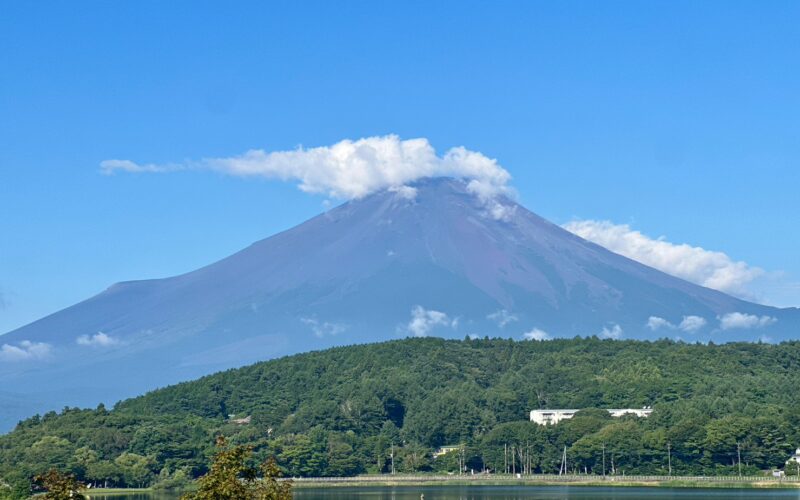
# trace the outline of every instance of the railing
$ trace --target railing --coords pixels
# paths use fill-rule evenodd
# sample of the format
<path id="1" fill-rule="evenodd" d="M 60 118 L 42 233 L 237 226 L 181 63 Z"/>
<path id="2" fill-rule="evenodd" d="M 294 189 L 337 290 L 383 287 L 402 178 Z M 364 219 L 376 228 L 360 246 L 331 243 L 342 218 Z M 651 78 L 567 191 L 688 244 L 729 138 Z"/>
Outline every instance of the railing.
<path id="1" fill-rule="evenodd" d="M 769 475 L 749 476 L 705 476 L 627 475 L 604 476 L 596 475 L 568 475 L 546 474 L 521 475 L 517 476 L 508 474 L 479 474 L 450 475 L 418 474 L 420 475 L 400 474 L 367 475 L 348 477 L 317 477 L 291 478 L 296 482 L 359 483 L 372 482 L 379 483 L 394 482 L 398 483 L 407 482 L 466 482 L 470 481 L 525 482 L 572 483 L 603 482 L 665 482 L 669 481 L 684 482 L 752 483 L 756 482 L 789 483 L 800 483 L 800 476 L 773 476 Z"/>

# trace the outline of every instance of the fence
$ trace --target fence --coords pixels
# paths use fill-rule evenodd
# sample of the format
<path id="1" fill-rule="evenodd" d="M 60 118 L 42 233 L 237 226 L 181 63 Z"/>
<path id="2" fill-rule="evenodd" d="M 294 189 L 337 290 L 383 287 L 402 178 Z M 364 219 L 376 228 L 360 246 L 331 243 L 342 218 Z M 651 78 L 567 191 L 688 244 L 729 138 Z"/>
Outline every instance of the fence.
<path id="1" fill-rule="evenodd" d="M 670 481 L 679 482 L 740 483 L 795 483 L 800 484 L 800 476 L 788 476 L 778 477 L 769 475 L 749 476 L 682 476 L 650 475 L 617 475 L 613 476 L 585 475 L 534 474 L 530 475 L 490 474 L 477 473 L 462 475 L 437 475 L 421 474 L 417 475 L 399 474 L 366 475 L 350 477 L 319 477 L 293 478 L 293 481 L 301 483 L 410 483 L 433 482 L 484 482 L 533 483 L 537 482 L 548 483 L 585 483 L 606 482 L 657 483 Z"/>

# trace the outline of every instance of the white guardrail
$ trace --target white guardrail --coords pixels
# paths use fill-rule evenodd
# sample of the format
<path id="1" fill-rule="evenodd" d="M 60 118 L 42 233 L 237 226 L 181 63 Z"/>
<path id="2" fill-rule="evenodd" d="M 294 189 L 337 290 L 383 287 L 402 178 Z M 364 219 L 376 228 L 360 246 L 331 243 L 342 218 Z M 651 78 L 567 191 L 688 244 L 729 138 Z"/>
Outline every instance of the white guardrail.
<path id="1" fill-rule="evenodd" d="M 735 482 L 750 483 L 754 482 L 795 483 L 800 483 L 800 476 L 769 476 L 765 475 L 753 476 L 695 476 L 641 475 L 614 475 L 616 476 L 539 474 L 529 475 L 486 474 L 479 474 L 470 475 L 435 475 L 423 474 L 417 475 L 397 474 L 367 475 L 348 477 L 317 477 L 289 478 L 296 482 L 321 482 L 354 483 L 374 482 L 378 483 L 393 482 L 445 482 L 449 481 L 458 482 L 476 481 L 531 482 L 541 481 L 546 482 L 561 482 L 565 483 L 576 482 L 662 482 L 667 481 L 708 482 Z"/>

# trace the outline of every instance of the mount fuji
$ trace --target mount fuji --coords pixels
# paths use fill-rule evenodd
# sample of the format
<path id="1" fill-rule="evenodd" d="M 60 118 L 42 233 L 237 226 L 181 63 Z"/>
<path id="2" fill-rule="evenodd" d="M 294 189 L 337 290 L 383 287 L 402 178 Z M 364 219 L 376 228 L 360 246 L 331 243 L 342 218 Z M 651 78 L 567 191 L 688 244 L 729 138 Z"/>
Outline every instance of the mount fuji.
<path id="1" fill-rule="evenodd" d="M 111 402 L 165 385 L 265 359 L 334 346 L 394 339 L 416 334 L 463 338 L 468 335 L 545 339 L 551 337 L 598 335 L 615 338 L 648 339 L 679 335 L 684 341 L 755 341 L 766 336 L 775 341 L 797 337 L 800 310 L 775 308 L 753 303 L 679 279 L 609 251 L 539 217 L 505 196 L 489 199 L 474 194 L 465 181 L 451 178 L 430 178 L 351 201 L 201 269 L 170 278 L 118 283 L 93 297 L 0 337 L 0 346 L 32 355 L 16 360 L 0 359 L 0 430 L 8 429 L 20 418 L 66 405 L 94 405 L 100 401 Z M 754 318 L 749 328 L 727 327 L 719 321 L 723 317 Z M 650 317 L 662 319 L 669 327 L 655 331 L 647 326 Z M 676 327 L 687 317 L 692 319 L 689 329 Z"/>

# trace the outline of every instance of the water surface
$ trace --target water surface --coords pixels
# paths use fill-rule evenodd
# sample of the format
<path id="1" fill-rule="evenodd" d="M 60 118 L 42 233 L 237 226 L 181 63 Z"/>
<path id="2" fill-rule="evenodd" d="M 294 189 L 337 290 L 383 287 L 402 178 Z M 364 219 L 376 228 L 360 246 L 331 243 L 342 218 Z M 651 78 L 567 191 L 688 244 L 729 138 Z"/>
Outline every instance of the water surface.
<path id="1" fill-rule="evenodd" d="M 572 486 L 482 486 L 478 485 L 460 486 L 449 486 L 339 487 L 317 488 L 295 488 L 294 498 L 300 500 L 343 500 L 347 499 L 368 500 L 465 500 L 616 500 L 626 500 L 645 499 L 650 500 L 749 499 L 782 500 L 795 499 L 800 500 L 800 490 L 786 489 L 765 489 L 725 488 L 711 489 L 687 488 L 596 487 Z M 175 500 L 179 498 L 178 494 L 140 494 L 125 495 L 90 495 L 91 500 Z"/>

